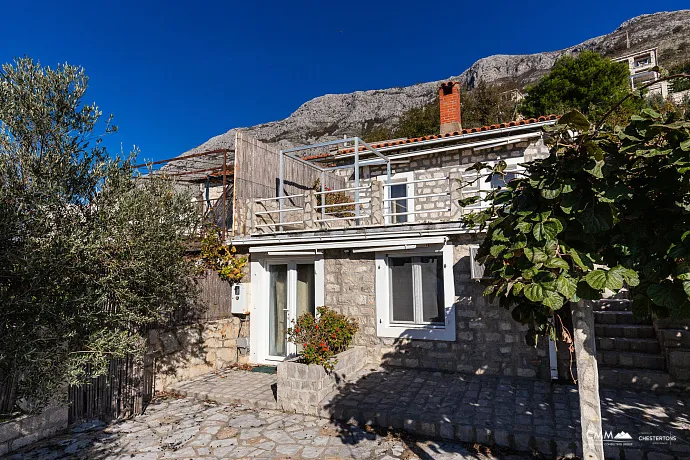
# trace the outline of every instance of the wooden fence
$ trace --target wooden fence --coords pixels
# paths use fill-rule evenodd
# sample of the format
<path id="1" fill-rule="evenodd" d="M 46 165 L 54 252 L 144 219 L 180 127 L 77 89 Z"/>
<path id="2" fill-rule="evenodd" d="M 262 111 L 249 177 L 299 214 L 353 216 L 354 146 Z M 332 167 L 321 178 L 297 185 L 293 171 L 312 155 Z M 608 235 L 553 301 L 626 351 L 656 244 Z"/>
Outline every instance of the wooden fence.
<path id="1" fill-rule="evenodd" d="M 142 361 L 129 356 L 121 359 L 115 359 L 110 362 L 107 374 L 91 380 L 90 384 L 76 387 L 70 387 L 68 391 L 69 401 L 69 423 L 79 420 L 97 418 L 107 420 L 127 417 L 140 414 L 153 396 L 153 359 L 149 356 L 144 356 Z M 231 316 L 231 300 L 232 288 L 230 284 L 219 277 L 215 271 L 207 269 L 203 276 L 198 278 L 200 289 L 198 305 L 178 309 L 174 311 L 169 322 L 141 329 L 142 333 L 155 328 L 170 328 L 178 326 L 227 318 Z"/>

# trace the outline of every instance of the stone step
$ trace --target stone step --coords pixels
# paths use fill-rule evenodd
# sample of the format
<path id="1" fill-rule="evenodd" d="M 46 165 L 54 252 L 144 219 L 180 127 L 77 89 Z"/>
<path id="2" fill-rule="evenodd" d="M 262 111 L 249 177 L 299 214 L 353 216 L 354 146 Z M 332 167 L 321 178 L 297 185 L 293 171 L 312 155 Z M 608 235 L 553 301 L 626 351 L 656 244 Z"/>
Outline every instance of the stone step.
<path id="1" fill-rule="evenodd" d="M 596 337 L 597 346 L 597 350 L 608 351 L 610 350 L 622 352 L 629 351 L 657 354 L 661 353 L 661 347 L 657 339 L 621 338 L 623 337 Z"/>
<path id="2" fill-rule="evenodd" d="M 595 324 L 639 324 L 652 325 L 651 321 L 647 319 L 641 319 L 634 316 L 632 312 L 626 311 L 594 311 L 594 318 Z"/>
<path id="3" fill-rule="evenodd" d="M 690 331 L 686 328 L 680 328 L 676 329 L 664 329 L 660 330 L 661 335 L 663 340 L 664 346 L 668 348 L 690 348 Z"/>
<path id="4" fill-rule="evenodd" d="M 651 325 L 640 325 L 618 324 L 595 324 L 595 333 L 596 337 L 620 338 L 656 338 L 655 328 Z"/>
<path id="5" fill-rule="evenodd" d="M 660 354 L 633 352 L 605 351 L 597 351 L 597 359 L 602 365 L 623 368 L 630 368 L 646 370 L 666 370 L 666 365 L 664 357 Z"/>
<path id="6" fill-rule="evenodd" d="M 630 369 L 618 368 L 614 368 L 600 364 L 598 369 L 599 373 L 600 384 L 603 386 L 627 389 L 635 389 L 657 391 L 666 391 L 675 389 L 680 390 L 687 390 L 687 385 L 674 382 L 671 376 L 666 372 L 658 370 Z"/>
<path id="7" fill-rule="evenodd" d="M 604 299 L 606 300 L 594 301 L 593 306 L 594 311 L 631 311 L 631 301 L 624 299 Z"/>

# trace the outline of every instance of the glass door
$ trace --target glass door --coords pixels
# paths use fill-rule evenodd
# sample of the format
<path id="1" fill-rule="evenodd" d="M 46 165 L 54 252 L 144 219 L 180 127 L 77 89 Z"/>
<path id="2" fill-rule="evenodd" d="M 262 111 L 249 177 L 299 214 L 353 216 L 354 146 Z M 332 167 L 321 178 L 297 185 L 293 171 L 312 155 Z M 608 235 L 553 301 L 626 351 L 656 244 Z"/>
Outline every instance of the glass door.
<path id="1" fill-rule="evenodd" d="M 268 351 L 269 359 L 276 360 L 281 360 L 289 356 L 295 355 L 300 350 L 293 344 L 287 342 L 287 330 L 299 316 L 305 313 L 315 314 L 315 271 L 313 262 L 299 263 L 293 262 L 285 263 L 272 263 L 268 265 L 269 283 L 268 289 L 269 293 L 269 318 Z"/>
<path id="2" fill-rule="evenodd" d="M 286 340 L 288 304 L 288 264 L 276 264 L 269 266 L 269 355 L 273 357 L 285 357 L 287 352 L 286 347 Z"/>

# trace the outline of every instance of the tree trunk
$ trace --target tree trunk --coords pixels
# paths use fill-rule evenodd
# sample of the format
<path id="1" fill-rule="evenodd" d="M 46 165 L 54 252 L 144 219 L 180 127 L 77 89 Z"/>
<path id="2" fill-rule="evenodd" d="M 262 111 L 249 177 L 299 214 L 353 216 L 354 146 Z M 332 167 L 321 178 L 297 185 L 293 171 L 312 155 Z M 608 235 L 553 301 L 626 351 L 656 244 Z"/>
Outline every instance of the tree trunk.
<path id="1" fill-rule="evenodd" d="M 601 409 L 599 393 L 599 380 L 596 356 L 596 348 L 594 328 L 594 317 L 591 304 L 582 301 L 572 304 L 573 336 L 576 359 L 582 435 L 583 459 L 590 460 L 604 460 L 601 417 Z"/>

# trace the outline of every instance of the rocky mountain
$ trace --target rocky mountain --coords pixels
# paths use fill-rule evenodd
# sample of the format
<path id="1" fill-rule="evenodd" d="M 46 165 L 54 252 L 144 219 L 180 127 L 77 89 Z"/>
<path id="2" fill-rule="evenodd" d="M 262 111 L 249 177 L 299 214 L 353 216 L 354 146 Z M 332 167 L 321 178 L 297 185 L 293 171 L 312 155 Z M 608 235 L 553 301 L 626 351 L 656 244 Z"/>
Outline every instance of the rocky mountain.
<path id="1" fill-rule="evenodd" d="M 356 92 L 348 94 L 328 94 L 306 102 L 287 118 L 246 128 L 234 128 L 223 134 L 216 136 L 184 154 L 233 147 L 236 129 L 241 129 L 266 142 L 286 147 L 307 144 L 361 134 L 369 126 L 382 123 L 390 125 L 396 122 L 401 113 L 411 108 L 424 105 L 434 99 L 440 80 L 404 87 Z M 637 16 L 625 22 L 612 32 L 562 50 L 525 55 L 495 55 L 480 59 L 459 75 L 445 80 L 456 80 L 467 84 L 471 87 L 480 81 L 495 82 L 512 82 L 522 86 L 536 80 L 550 69 L 560 56 L 585 50 L 594 50 L 610 58 L 654 47 L 658 47 L 660 64 L 667 69 L 690 59 L 690 9 Z"/>

